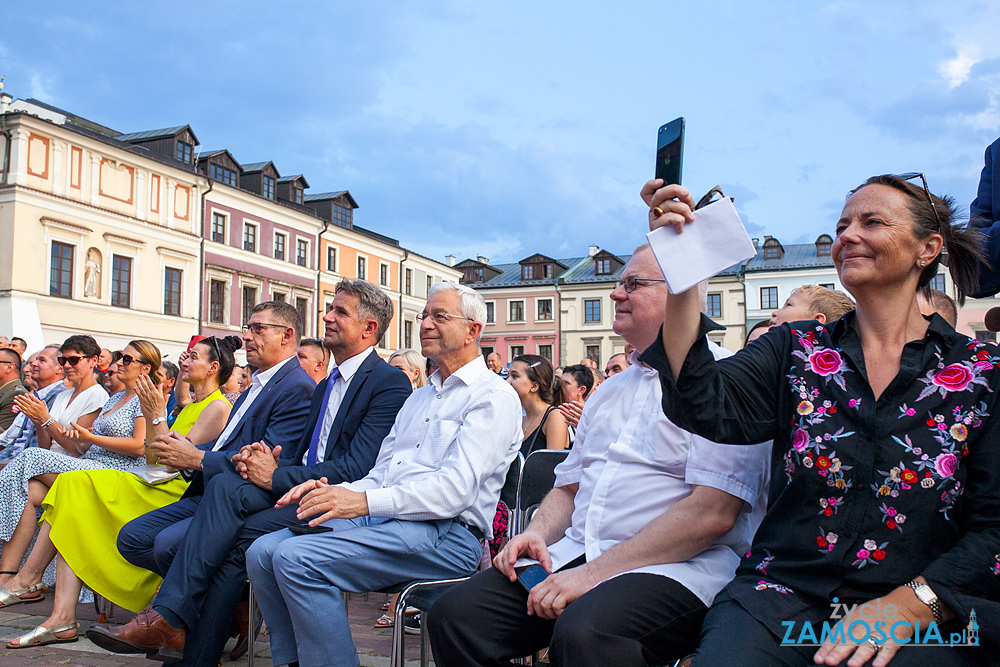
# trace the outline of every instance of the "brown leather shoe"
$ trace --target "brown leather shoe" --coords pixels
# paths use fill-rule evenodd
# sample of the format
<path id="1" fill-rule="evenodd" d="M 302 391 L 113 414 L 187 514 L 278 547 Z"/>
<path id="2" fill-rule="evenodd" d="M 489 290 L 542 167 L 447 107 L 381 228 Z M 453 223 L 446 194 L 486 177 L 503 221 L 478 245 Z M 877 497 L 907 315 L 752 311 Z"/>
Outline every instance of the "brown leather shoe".
<path id="1" fill-rule="evenodd" d="M 148 607 L 126 624 L 119 626 L 111 626 L 107 624 L 95 624 L 88 629 L 87 636 L 93 643 L 106 650 L 116 653 L 143 653 L 152 659 L 174 661 L 182 659 L 186 631 L 172 627 L 159 613 Z"/>

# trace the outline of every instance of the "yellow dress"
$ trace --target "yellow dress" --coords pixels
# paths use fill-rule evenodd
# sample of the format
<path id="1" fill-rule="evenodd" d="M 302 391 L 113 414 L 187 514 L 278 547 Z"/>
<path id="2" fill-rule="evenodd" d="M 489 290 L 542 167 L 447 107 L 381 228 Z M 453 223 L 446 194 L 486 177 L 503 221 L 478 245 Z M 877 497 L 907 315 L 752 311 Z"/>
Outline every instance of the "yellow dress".
<path id="1" fill-rule="evenodd" d="M 189 483 L 181 477 L 151 487 L 127 471 L 103 469 L 66 472 L 58 475 L 42 503 L 44 513 L 41 520 L 50 523 L 50 539 L 66 562 L 87 587 L 99 595 L 130 611 L 137 612 L 146 606 L 162 579 L 152 572 L 128 563 L 119 553 L 116 546 L 118 532 L 130 520 L 179 500 Z M 188 433 L 204 409 L 216 400 L 227 401 L 217 390 L 201 401 L 188 404 L 178 416 L 172 429 L 182 434 Z"/>

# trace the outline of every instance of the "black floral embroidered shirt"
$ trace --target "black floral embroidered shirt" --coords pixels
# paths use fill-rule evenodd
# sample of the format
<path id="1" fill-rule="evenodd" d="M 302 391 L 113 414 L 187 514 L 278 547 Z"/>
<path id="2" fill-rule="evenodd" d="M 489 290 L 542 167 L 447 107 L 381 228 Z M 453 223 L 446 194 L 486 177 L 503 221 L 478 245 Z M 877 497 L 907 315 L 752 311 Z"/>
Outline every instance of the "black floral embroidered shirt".
<path id="1" fill-rule="evenodd" d="M 925 337 L 904 346 L 898 374 L 877 401 L 867 380 L 864 358 L 852 311 L 831 325 L 800 321 L 774 328 L 735 356 L 715 362 L 701 335 L 689 353 L 675 386 L 660 339 L 641 355 L 643 361 L 660 371 L 665 415 L 675 423 L 713 441 L 740 445 L 774 439 L 768 512 L 726 593 L 779 636 L 784 620 L 820 622 L 830 614 L 829 600 L 864 602 L 883 595 L 922 574 L 943 603 L 964 620 L 974 608 L 985 627 L 983 612 L 1000 598 L 1000 417 L 1000 349 L 955 332 L 940 316 L 931 316 Z M 701 333 L 720 328 L 703 316 Z"/>

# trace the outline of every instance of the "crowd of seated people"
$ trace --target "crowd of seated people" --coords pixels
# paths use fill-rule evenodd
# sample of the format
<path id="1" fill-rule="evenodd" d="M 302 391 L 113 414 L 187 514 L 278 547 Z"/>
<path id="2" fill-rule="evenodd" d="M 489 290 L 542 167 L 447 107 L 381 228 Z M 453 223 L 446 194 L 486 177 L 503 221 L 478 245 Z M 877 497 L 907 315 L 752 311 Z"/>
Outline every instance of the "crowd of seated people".
<path id="1" fill-rule="evenodd" d="M 172 369 L 151 342 L 137 339 L 116 354 L 82 334 L 34 352 L 21 367 L 23 350 L 0 348 L 0 372 L 10 365 L 27 384 L 10 399 L 17 413 L 0 436 L 0 608 L 36 602 L 45 595 L 42 571 L 56 559 L 54 611 L 38 627 L 7 644 L 12 649 L 77 640 L 76 603 L 83 586 L 137 614 L 123 625 L 96 624 L 86 633 L 99 647 L 179 664 L 215 667 L 233 636 L 232 658 L 248 650 L 258 630 L 246 603 L 246 578 L 252 581 L 275 664 L 356 666 L 359 661 L 340 593 L 398 589 L 409 580 L 473 577 L 446 590 L 424 617 L 437 665 L 501 665 L 546 648 L 554 665 L 804 665 L 986 665 L 1000 636 L 1000 440 L 992 416 L 1000 407 L 1000 349 L 955 332 L 956 303 L 928 286 L 946 250 L 959 297 L 972 293 L 983 258 L 978 233 L 955 223 L 955 206 L 906 177 L 877 176 L 851 191 L 836 226 L 832 257 L 846 292 L 804 284 L 732 354 L 709 341 L 705 284 L 670 295 L 648 244 L 636 248 L 612 293 L 615 331 L 628 345 L 600 371 L 592 360 L 556 369 L 541 355 L 518 355 L 507 366 L 478 352 L 487 310 L 481 294 L 459 283 L 434 284 L 418 321 L 420 350 L 400 349 L 384 361 L 374 350 L 393 318 L 393 301 L 378 287 L 359 279 L 339 283 L 320 339 L 303 339 L 299 313 L 283 301 L 256 305 L 241 338 L 196 337 Z M 500 510 L 515 502 L 517 453 L 569 448 L 551 490 L 526 528 L 508 540 Z M 671 225 L 680 233 L 694 218 L 694 201 L 684 187 L 651 180 L 642 190 L 651 229 Z M 915 646 L 931 627 L 947 638 L 977 624 L 976 644 Z M 873 628 L 863 637 L 819 630 L 838 621 Z M 788 624 L 815 627 L 814 641 L 788 641 Z M 243 347 L 248 366 L 237 365 L 234 352 Z M 388 613 L 375 626 L 393 625 Z"/>

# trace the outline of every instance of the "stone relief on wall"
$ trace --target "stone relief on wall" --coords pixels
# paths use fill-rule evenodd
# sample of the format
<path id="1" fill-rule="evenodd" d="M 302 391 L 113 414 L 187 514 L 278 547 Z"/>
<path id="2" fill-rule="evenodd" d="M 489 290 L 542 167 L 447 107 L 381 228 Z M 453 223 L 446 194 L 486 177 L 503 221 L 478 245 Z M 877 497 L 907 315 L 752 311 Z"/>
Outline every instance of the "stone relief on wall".
<path id="1" fill-rule="evenodd" d="M 97 248 L 91 247 L 87 252 L 85 264 L 84 289 L 84 296 L 99 299 L 101 298 L 101 287 L 102 257 L 101 253 Z"/>

